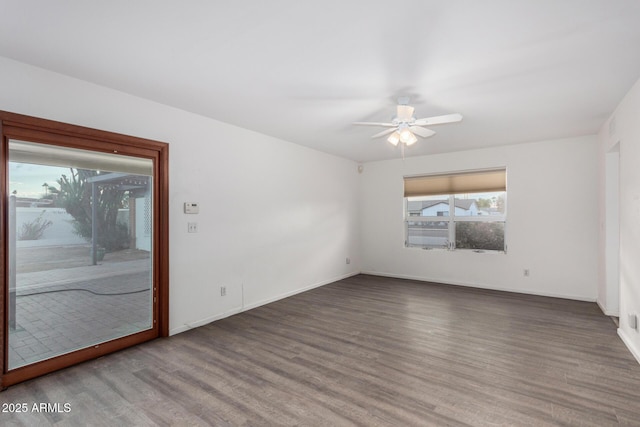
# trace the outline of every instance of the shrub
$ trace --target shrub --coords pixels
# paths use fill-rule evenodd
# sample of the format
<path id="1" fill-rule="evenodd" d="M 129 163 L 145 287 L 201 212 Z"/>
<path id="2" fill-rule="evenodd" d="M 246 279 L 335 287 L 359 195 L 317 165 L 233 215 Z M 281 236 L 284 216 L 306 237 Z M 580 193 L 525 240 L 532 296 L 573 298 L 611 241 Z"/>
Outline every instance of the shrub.
<path id="1" fill-rule="evenodd" d="M 504 251 L 504 226 L 502 223 L 480 222 L 470 223 L 472 222 L 458 222 L 456 229 L 456 248 L 461 249 L 475 249 Z"/>
<path id="2" fill-rule="evenodd" d="M 113 228 L 112 226 L 109 232 L 104 235 L 98 235 L 97 242 L 98 246 L 105 248 L 109 252 L 125 249 L 129 247 L 129 234 L 127 225 L 118 221 Z M 80 221 L 75 220 L 71 223 L 74 229 L 74 233 L 90 242 L 92 237 L 92 232 L 91 225 Z"/>
<path id="3" fill-rule="evenodd" d="M 40 239 L 43 235 L 46 229 L 50 227 L 53 223 L 49 220 L 45 220 L 43 216 L 45 212 L 44 209 L 41 214 L 34 220 L 29 222 L 23 223 L 21 228 L 17 236 L 17 240 L 36 240 Z"/>
<path id="4" fill-rule="evenodd" d="M 93 200 L 92 187 L 89 179 L 98 175 L 98 171 L 70 168 L 70 176 L 62 175 L 58 182 L 60 186 L 57 201 L 57 205 L 64 208 L 74 219 L 73 225 L 75 233 L 88 241 L 92 240 L 92 219 L 93 215 L 92 206 L 96 205 L 96 212 L 97 244 L 110 252 L 129 247 L 129 238 L 127 226 L 117 222 L 118 209 L 123 206 L 126 191 L 120 190 L 113 186 L 105 185 L 98 186 L 95 200 Z"/>

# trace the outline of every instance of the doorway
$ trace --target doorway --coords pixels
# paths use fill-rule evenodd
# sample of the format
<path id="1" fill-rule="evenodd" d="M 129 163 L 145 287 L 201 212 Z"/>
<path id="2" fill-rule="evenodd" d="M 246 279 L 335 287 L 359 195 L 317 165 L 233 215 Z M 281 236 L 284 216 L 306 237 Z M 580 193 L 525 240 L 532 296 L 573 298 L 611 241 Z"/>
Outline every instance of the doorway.
<path id="1" fill-rule="evenodd" d="M 619 231 L 619 182 L 620 146 L 619 142 L 605 155 L 605 281 L 604 310 L 606 315 L 617 317 L 619 316 L 619 284 L 620 280 L 619 263 L 620 240 Z"/>
<path id="2" fill-rule="evenodd" d="M 3 199 L 2 214 L 4 275 L 3 280 L 3 368 L 2 385 L 6 386 L 131 345 L 168 334 L 167 223 L 167 144 L 7 113 L 0 113 L 2 117 L 3 147 Z"/>

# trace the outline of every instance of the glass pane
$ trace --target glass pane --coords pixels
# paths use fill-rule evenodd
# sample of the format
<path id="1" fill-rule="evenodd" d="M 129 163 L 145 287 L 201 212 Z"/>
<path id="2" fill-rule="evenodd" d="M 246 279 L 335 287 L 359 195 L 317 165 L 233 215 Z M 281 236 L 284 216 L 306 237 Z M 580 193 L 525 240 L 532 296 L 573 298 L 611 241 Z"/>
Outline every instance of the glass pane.
<path id="1" fill-rule="evenodd" d="M 455 222 L 456 246 L 457 249 L 492 250 L 504 251 L 504 236 L 505 222 L 486 222 Z"/>
<path id="2" fill-rule="evenodd" d="M 429 216 L 433 217 L 438 216 L 447 217 L 450 215 L 449 200 L 449 195 L 440 195 L 436 196 L 431 196 L 413 197 L 407 198 L 407 216 Z"/>
<path id="3" fill-rule="evenodd" d="M 448 221 L 407 221 L 407 237 L 406 246 L 409 247 L 436 248 L 442 248 L 446 249 L 448 245 Z"/>
<path id="4" fill-rule="evenodd" d="M 481 193 L 459 194 L 455 194 L 455 216 L 494 216 L 498 215 L 503 216 L 506 211 L 506 192 L 491 192 L 487 193 Z"/>
<path id="5" fill-rule="evenodd" d="M 9 311 L 9 370 L 152 328 L 153 320 L 152 261 L 151 253 L 153 242 L 152 160 L 17 141 L 9 141 Z"/>

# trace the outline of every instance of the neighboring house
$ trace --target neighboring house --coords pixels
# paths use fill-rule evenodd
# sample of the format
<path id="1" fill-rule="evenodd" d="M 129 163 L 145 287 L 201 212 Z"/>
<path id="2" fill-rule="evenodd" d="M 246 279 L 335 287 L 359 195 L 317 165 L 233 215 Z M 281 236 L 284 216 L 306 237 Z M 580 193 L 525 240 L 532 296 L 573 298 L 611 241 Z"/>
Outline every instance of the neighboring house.
<path id="1" fill-rule="evenodd" d="M 449 206 L 449 199 L 444 199 L 440 200 L 409 201 L 408 204 L 409 216 L 449 216 L 450 207 Z M 455 199 L 455 216 L 468 216 L 485 215 L 486 213 L 479 210 L 475 199 Z"/>

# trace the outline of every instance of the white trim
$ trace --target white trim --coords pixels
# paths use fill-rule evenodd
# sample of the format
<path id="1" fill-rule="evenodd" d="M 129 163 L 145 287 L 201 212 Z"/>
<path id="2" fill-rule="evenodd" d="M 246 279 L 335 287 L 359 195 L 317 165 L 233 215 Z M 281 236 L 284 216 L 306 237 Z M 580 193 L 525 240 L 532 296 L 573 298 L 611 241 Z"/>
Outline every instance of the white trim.
<path id="1" fill-rule="evenodd" d="M 615 312 L 615 313 L 608 310 L 603 306 L 599 300 L 596 300 L 596 302 L 599 307 L 603 313 L 604 314 L 608 316 L 619 317 L 619 313 Z"/>
<path id="2" fill-rule="evenodd" d="M 601 311 L 604 315 L 610 316 L 610 314 L 608 314 L 606 309 L 605 308 L 597 298 L 596 301 L 596 302 Z"/>
<path id="3" fill-rule="evenodd" d="M 315 283 L 299 289 L 281 294 L 277 296 L 244 306 L 237 307 L 222 313 L 189 323 L 185 323 L 184 325 L 174 328 L 169 331 L 170 336 L 178 334 L 194 328 L 196 328 L 221 319 L 271 303 L 306 291 L 345 279 L 362 273 L 359 272 L 351 272 L 331 279 Z"/>
<path id="4" fill-rule="evenodd" d="M 506 255 L 507 251 L 483 249 L 469 249 L 465 248 L 461 249 L 457 248 L 456 247 L 455 252 L 483 254 L 495 254 Z M 404 246 L 403 249 L 405 250 L 418 251 L 439 252 L 450 251 L 454 251 L 447 248 L 441 247 L 428 248 L 416 246 Z"/>
<path id="5" fill-rule="evenodd" d="M 449 285 L 469 287 L 490 290 L 530 295 L 549 297 L 566 299 L 589 302 L 596 302 L 596 298 L 590 298 L 574 295 L 558 294 L 542 292 L 538 292 L 527 289 L 525 290 L 520 290 L 509 288 L 489 286 L 485 284 L 466 282 L 453 281 L 445 279 L 420 277 L 416 276 L 396 274 L 374 271 L 362 271 L 361 274 L 363 274 L 393 278 L 414 280 Z"/>
<path id="6" fill-rule="evenodd" d="M 209 317 L 193 322 L 189 323 L 185 323 L 184 325 L 174 328 L 169 331 L 169 337 L 186 331 L 192 329 L 205 325 L 214 321 L 219 320 L 240 313 L 242 310 L 239 308 L 236 308 L 214 316 Z"/>
<path id="7" fill-rule="evenodd" d="M 406 216 L 404 221 L 417 222 L 451 222 L 460 222 L 506 222 L 506 215 L 493 215 L 484 215 L 464 216 L 460 215 L 436 216 Z"/>
<path id="8" fill-rule="evenodd" d="M 299 289 L 282 294 L 278 296 L 247 305 L 244 310 L 248 310 L 277 301 L 300 293 L 338 281 L 361 274 L 360 272 L 353 272 L 343 275 L 339 276 L 335 278 L 315 283 Z"/>
<path id="9" fill-rule="evenodd" d="M 244 307 L 238 307 L 220 314 L 202 319 L 170 330 L 169 336 L 175 335 L 242 312 L 246 311 L 319 287 L 361 274 L 385 277 L 413 280 L 436 283 L 449 285 L 471 287 L 473 288 L 540 296 L 568 299 L 590 302 L 596 302 L 604 314 L 609 316 L 598 300 L 570 295 L 516 290 L 498 287 L 490 287 L 476 283 L 460 282 L 438 279 L 430 279 L 422 277 L 406 275 L 393 274 L 374 271 L 363 271 L 349 273 L 335 278 L 323 281 L 292 291 L 282 294 L 278 296 L 250 304 Z M 621 328 L 617 328 L 617 333 L 635 359 L 640 363 L 640 349 L 636 348 L 625 332 Z"/>
<path id="10" fill-rule="evenodd" d="M 634 357 L 639 364 L 640 364 L 640 349 L 635 346 L 632 341 L 623 329 L 619 328 L 618 327 L 617 332 L 619 336 L 630 352 Z"/>

